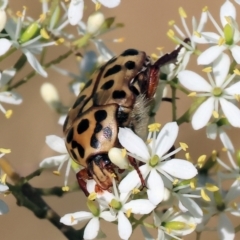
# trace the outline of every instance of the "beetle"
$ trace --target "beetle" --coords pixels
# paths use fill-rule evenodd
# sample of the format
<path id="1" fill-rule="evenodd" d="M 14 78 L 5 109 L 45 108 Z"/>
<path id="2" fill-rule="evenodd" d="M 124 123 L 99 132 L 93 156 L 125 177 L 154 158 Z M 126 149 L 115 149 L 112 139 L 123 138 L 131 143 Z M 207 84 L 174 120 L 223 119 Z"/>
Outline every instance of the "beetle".
<path id="1" fill-rule="evenodd" d="M 129 49 L 125 51 L 117 57 L 114 57 L 94 72 L 91 78 L 86 83 L 84 88 L 78 96 L 73 106 L 69 111 L 63 127 L 63 131 L 65 135 L 66 146 L 72 159 L 84 167 L 77 175 L 78 182 L 84 193 L 88 196 L 88 192 L 86 188 L 86 179 L 93 179 L 97 182 L 96 190 L 109 190 L 112 185 L 112 173 L 115 173 L 116 166 L 112 164 L 108 156 L 108 151 L 113 147 L 121 147 L 118 138 L 118 127 L 129 127 L 139 135 L 142 135 L 143 129 L 148 124 L 149 116 L 148 107 L 150 102 L 153 98 L 159 81 L 160 67 L 168 63 L 175 61 L 182 46 L 180 46 L 174 51 L 159 58 L 156 62 L 152 64 L 150 59 L 145 52 L 134 49 Z M 137 169 L 134 159 L 129 162 Z M 144 181 L 139 173 L 143 185 Z"/>

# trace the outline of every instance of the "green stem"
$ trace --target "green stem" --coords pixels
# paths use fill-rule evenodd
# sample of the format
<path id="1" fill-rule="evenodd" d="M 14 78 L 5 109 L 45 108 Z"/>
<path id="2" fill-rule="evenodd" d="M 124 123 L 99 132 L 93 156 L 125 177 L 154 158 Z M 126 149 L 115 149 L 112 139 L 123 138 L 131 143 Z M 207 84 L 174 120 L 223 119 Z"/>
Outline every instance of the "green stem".
<path id="1" fill-rule="evenodd" d="M 143 215 L 139 220 L 135 219 L 135 223 L 132 227 L 133 231 L 135 230 L 138 225 L 143 224 L 143 221 L 150 215 L 147 214 L 145 215 Z"/>
<path id="2" fill-rule="evenodd" d="M 170 88 L 174 88 L 177 89 L 181 91 L 187 95 L 190 93 L 190 92 L 177 83 L 176 83 L 173 81 L 169 81 L 168 84 L 172 87 Z"/>
<path id="3" fill-rule="evenodd" d="M 196 240 L 200 240 L 202 232 L 196 232 Z"/>
<path id="4" fill-rule="evenodd" d="M 46 57 L 47 48 L 43 48 L 43 49 L 40 59 L 40 64 L 43 65 L 44 63 L 45 55 Z"/>
<path id="5" fill-rule="evenodd" d="M 206 97 L 201 97 L 201 98 L 199 97 L 192 105 L 181 117 L 176 120 L 177 124 L 180 125 L 185 122 L 189 122 L 191 117 L 193 113 L 206 99 Z"/>
<path id="6" fill-rule="evenodd" d="M 18 81 L 13 85 L 8 88 L 8 92 L 9 91 L 22 85 L 27 82 L 37 74 L 38 73 L 34 70 L 31 72 L 26 76 L 22 79 Z M 51 61 L 44 65 L 43 66 L 45 69 L 48 68 L 53 65 L 56 64 L 60 63 L 62 61 L 68 57 L 72 54 L 72 50 L 69 50 L 69 51 L 62 55 L 61 55 L 57 58 Z"/>
<path id="7" fill-rule="evenodd" d="M 240 230 L 240 226 L 239 224 L 236 228 L 235 226 L 235 233 L 239 232 Z"/>
<path id="8" fill-rule="evenodd" d="M 176 107 L 176 88 L 175 88 L 171 86 L 172 94 L 172 120 L 175 121 L 176 121 L 177 117 L 176 114 L 177 116 L 176 112 L 177 108 Z"/>
<path id="9" fill-rule="evenodd" d="M 12 48 L 2 56 L 0 58 L 0 62 L 9 56 L 17 50 L 16 48 Z"/>

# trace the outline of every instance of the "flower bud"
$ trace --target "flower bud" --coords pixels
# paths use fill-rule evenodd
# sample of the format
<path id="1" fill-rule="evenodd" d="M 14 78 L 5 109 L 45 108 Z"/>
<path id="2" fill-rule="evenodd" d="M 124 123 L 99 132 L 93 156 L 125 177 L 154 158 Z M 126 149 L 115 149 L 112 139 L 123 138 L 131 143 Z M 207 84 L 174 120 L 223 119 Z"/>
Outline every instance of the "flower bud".
<path id="1" fill-rule="evenodd" d="M 57 24 L 60 18 L 60 16 L 61 10 L 59 5 L 57 5 L 53 12 L 52 12 L 50 20 L 49 27 L 50 29 L 54 29 L 54 28 Z"/>
<path id="2" fill-rule="evenodd" d="M 44 101 L 52 108 L 56 110 L 58 110 L 61 105 L 61 104 L 57 90 L 53 84 L 49 83 L 43 83 L 40 89 L 40 93 Z"/>
<path id="3" fill-rule="evenodd" d="M 123 153 L 121 149 L 117 148 L 111 148 L 109 152 L 108 151 L 108 156 L 112 163 L 119 167 L 121 169 L 128 169 L 129 167 L 129 162 L 127 158 L 127 155 L 123 156 Z"/>
<path id="4" fill-rule="evenodd" d="M 6 12 L 5 11 L 0 9 L 0 32 L 3 30 L 6 24 L 7 19 Z"/>
<path id="5" fill-rule="evenodd" d="M 95 34 L 100 28 L 104 22 L 105 19 L 103 14 L 100 12 L 97 12 L 93 13 L 93 14 L 89 16 L 87 23 L 87 32 L 93 34 Z"/>
<path id="6" fill-rule="evenodd" d="M 173 230 L 182 230 L 186 229 L 188 225 L 186 223 L 178 221 L 173 221 L 164 223 L 163 222 L 163 226 L 168 229 Z"/>
<path id="7" fill-rule="evenodd" d="M 234 31 L 232 27 L 228 24 L 226 24 L 224 28 L 224 32 L 225 42 L 227 45 L 232 45 L 234 41 L 233 42 Z"/>
<path id="8" fill-rule="evenodd" d="M 240 150 L 238 150 L 237 149 L 236 154 L 237 165 L 240 167 Z"/>
<path id="9" fill-rule="evenodd" d="M 223 199 L 219 191 L 216 191 L 212 194 L 214 195 L 214 199 L 218 209 L 221 211 L 225 208 L 225 203 L 224 205 Z"/>
<path id="10" fill-rule="evenodd" d="M 96 205 L 94 201 L 88 200 L 87 203 L 87 205 L 92 214 L 97 217 L 98 216 L 99 216 L 100 211 L 98 207 Z"/>
<path id="11" fill-rule="evenodd" d="M 218 127 L 220 127 L 224 125 L 229 125 L 229 123 L 227 119 L 228 118 L 221 118 L 216 122 L 218 123 L 216 123 Z"/>
<path id="12" fill-rule="evenodd" d="M 30 40 L 31 39 L 32 39 L 39 29 L 39 24 L 36 22 L 34 22 L 30 24 L 23 33 L 20 37 L 19 40 L 20 43 L 22 44 Z"/>

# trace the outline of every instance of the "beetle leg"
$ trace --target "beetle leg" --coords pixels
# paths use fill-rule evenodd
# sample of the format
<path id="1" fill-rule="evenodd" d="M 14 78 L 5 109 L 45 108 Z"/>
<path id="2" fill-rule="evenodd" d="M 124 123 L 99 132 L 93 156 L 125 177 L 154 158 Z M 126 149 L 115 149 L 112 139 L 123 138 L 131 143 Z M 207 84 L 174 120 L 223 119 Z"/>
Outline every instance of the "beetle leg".
<path id="1" fill-rule="evenodd" d="M 80 187 L 86 196 L 89 196 L 89 193 L 86 187 L 86 180 L 91 179 L 93 178 L 90 176 L 89 176 L 87 168 L 83 168 L 85 169 L 80 170 L 76 175 L 78 183 Z"/>
<path id="2" fill-rule="evenodd" d="M 147 98 L 149 98 L 151 99 L 154 95 L 156 91 L 158 85 L 160 70 L 161 67 L 165 65 L 176 61 L 179 53 L 183 46 L 184 45 L 180 45 L 179 47 L 170 53 L 168 53 L 159 58 L 150 68 L 150 71 L 147 86 Z M 187 37 L 184 41 L 185 43 L 189 42 L 189 39 Z"/>
<path id="3" fill-rule="evenodd" d="M 130 163 L 134 168 L 137 172 L 139 176 L 142 186 L 142 189 L 147 186 L 145 184 L 145 179 L 144 181 L 142 174 L 139 169 L 139 167 L 136 161 L 133 157 L 128 156 L 129 161 Z"/>

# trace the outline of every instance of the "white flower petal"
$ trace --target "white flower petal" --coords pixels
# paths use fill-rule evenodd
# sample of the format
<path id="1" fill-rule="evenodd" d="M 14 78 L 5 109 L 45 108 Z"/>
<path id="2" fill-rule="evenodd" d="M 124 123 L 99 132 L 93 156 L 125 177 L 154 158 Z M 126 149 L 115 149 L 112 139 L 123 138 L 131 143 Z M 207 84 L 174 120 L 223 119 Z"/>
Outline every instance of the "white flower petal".
<path id="1" fill-rule="evenodd" d="M 238 179 L 234 181 L 234 182 L 229 189 L 229 190 L 226 196 L 225 195 L 225 199 L 224 199 L 226 204 L 230 203 L 232 201 L 240 196 L 240 182 Z"/>
<path id="2" fill-rule="evenodd" d="M 202 77 L 196 73 L 192 71 L 186 70 L 179 72 L 178 77 L 181 84 L 188 89 L 192 91 L 201 92 L 210 92 L 212 88 L 210 84 Z"/>
<path id="3" fill-rule="evenodd" d="M 109 211 L 103 211 L 105 212 L 101 212 L 100 217 L 101 218 L 105 220 L 106 221 L 111 222 L 116 220 L 116 216 Z"/>
<path id="4" fill-rule="evenodd" d="M 177 159 L 171 159 L 171 160 L 163 162 L 159 165 L 159 169 L 160 169 L 173 176 L 177 178 L 184 179 L 190 179 L 197 175 L 197 170 L 193 164 L 192 163 L 185 160 Z"/>
<path id="5" fill-rule="evenodd" d="M 66 119 L 67 115 L 64 115 L 60 116 L 59 121 L 58 119 L 58 124 L 63 125 Z"/>
<path id="6" fill-rule="evenodd" d="M 220 213 L 219 216 L 219 221 L 217 226 L 217 230 L 219 235 L 219 239 L 224 240 L 233 240 L 235 236 L 234 228 L 232 223 L 231 223 L 229 219 L 224 213 Z"/>
<path id="7" fill-rule="evenodd" d="M 239 81 L 233 84 L 229 87 L 224 89 L 224 93 L 225 92 L 230 95 L 235 95 L 235 94 L 239 95 L 240 93 L 240 83 Z"/>
<path id="8" fill-rule="evenodd" d="M 202 11 L 202 12 L 199 24 L 197 28 L 197 32 L 202 32 L 204 27 L 207 22 L 208 16 L 207 15 L 207 11 Z"/>
<path id="9" fill-rule="evenodd" d="M 7 185 L 0 183 L 0 193 L 3 193 L 7 191 L 8 189 L 9 191 L 9 187 Z"/>
<path id="10" fill-rule="evenodd" d="M 1 40 L 0 38 L 0 56 L 4 55 L 10 48 L 12 44 L 11 41 L 7 40 L 9 39 L 2 38 Z"/>
<path id="11" fill-rule="evenodd" d="M 95 217 L 91 219 L 87 225 L 84 230 L 84 239 L 88 240 L 89 239 L 95 239 L 97 237 L 99 230 L 100 226 L 99 219 Z"/>
<path id="12" fill-rule="evenodd" d="M 41 75 L 41 76 L 46 77 L 48 76 L 47 72 L 46 72 L 36 58 L 30 51 L 26 49 L 22 49 L 23 52 L 27 58 L 27 59 L 29 63 L 35 71 Z"/>
<path id="13" fill-rule="evenodd" d="M 185 197 L 180 194 L 178 194 L 178 197 L 182 204 L 187 208 L 190 213 L 195 219 L 196 222 L 199 223 L 200 223 L 202 219 L 203 213 L 201 209 L 195 201 L 188 197 Z"/>
<path id="14" fill-rule="evenodd" d="M 119 191 L 122 193 L 127 193 L 129 192 L 139 185 L 140 185 L 140 181 L 141 182 L 138 174 L 136 170 L 132 170 L 124 179 L 122 179 L 119 185 Z M 146 176 L 149 172 L 149 168 L 147 164 L 144 165 L 138 168 L 142 174 L 143 178 L 147 177 Z"/>
<path id="15" fill-rule="evenodd" d="M 118 217 L 118 232 L 121 239 L 129 239 L 130 235 L 131 237 L 132 231 L 132 226 L 128 219 L 121 210 L 120 212 L 119 210 Z"/>
<path id="16" fill-rule="evenodd" d="M 138 200 L 133 200 L 125 204 L 124 207 L 125 211 L 128 211 L 126 210 L 131 209 L 131 212 L 135 214 L 149 214 L 156 206 L 149 201 L 150 200 L 144 199 L 140 199 Z"/>
<path id="17" fill-rule="evenodd" d="M 143 237 L 144 235 L 145 240 L 155 240 L 143 225 L 140 225 L 141 231 L 142 229 Z"/>
<path id="18" fill-rule="evenodd" d="M 0 199 L 0 215 L 6 214 L 9 210 L 8 206 L 4 201 Z"/>
<path id="19" fill-rule="evenodd" d="M 219 129 L 219 135 L 220 139 L 223 144 L 223 146 L 227 149 L 233 154 L 235 151 L 234 147 L 231 141 L 231 140 L 226 133 L 227 132 L 225 132 L 221 129 Z"/>
<path id="20" fill-rule="evenodd" d="M 142 158 L 147 161 L 150 157 L 147 147 L 143 140 L 132 131 L 131 129 L 127 128 L 121 128 L 120 126 L 118 136 L 120 144 L 130 152 Z"/>
<path id="21" fill-rule="evenodd" d="M 236 3 L 240 5 L 240 0 L 235 0 Z"/>
<path id="22" fill-rule="evenodd" d="M 49 157 L 42 160 L 42 163 L 41 161 L 39 165 L 40 167 L 41 168 L 50 168 L 58 166 L 64 161 L 66 161 L 69 157 L 68 155 L 64 154 L 65 155 L 55 156 Z"/>
<path id="23" fill-rule="evenodd" d="M 226 17 L 230 16 L 231 17 L 235 20 L 236 18 L 236 10 L 234 6 L 230 1 L 226 0 L 224 4 L 221 6 L 220 11 L 220 17 L 223 28 L 227 23 L 227 22 L 225 18 Z"/>
<path id="24" fill-rule="evenodd" d="M 213 63 L 213 72 L 216 84 L 217 87 L 221 87 L 227 76 L 229 71 L 230 63 L 230 59 L 228 55 L 224 53 L 222 53 Z"/>
<path id="25" fill-rule="evenodd" d="M 7 19 L 7 17 L 6 12 L 2 9 L 0 9 L 0 32 L 4 29 Z"/>
<path id="26" fill-rule="evenodd" d="M 228 120 L 231 125 L 235 127 L 240 127 L 240 112 L 239 108 L 238 108 L 232 103 L 226 100 L 227 99 L 220 98 L 220 103 L 224 114 Z"/>
<path id="27" fill-rule="evenodd" d="M 75 25 L 82 19 L 84 7 L 84 1 L 82 0 L 71 0 L 68 11 L 68 18 L 71 25 Z"/>
<path id="28" fill-rule="evenodd" d="M 230 48 L 230 49 L 234 59 L 239 65 L 240 63 L 240 56 L 239 52 L 240 50 L 240 46 L 236 45 Z"/>
<path id="29" fill-rule="evenodd" d="M 216 33 L 212 32 L 201 32 L 202 37 L 206 39 L 206 43 L 217 43 L 220 37 L 220 35 Z"/>
<path id="30" fill-rule="evenodd" d="M 47 136 L 45 141 L 50 148 L 57 152 L 62 153 L 68 153 L 63 138 L 61 138 L 55 135 L 49 135 Z"/>
<path id="31" fill-rule="evenodd" d="M 120 4 L 121 0 L 98 0 L 98 2 L 99 2 L 104 6 L 109 8 L 113 8 L 118 6 Z"/>
<path id="32" fill-rule="evenodd" d="M 79 221 L 86 220 L 92 218 L 92 214 L 88 212 L 75 212 L 77 213 L 73 213 L 67 214 L 62 217 L 61 216 L 60 222 L 66 225 L 73 226 L 71 225 L 76 225 Z"/>
<path id="33" fill-rule="evenodd" d="M 1 92 L 0 95 L 0 102 L 3 102 L 11 104 L 17 105 L 22 103 L 22 99 L 20 95 L 18 93 L 12 92 Z"/>
<path id="34" fill-rule="evenodd" d="M 215 140 L 217 136 L 218 127 L 217 124 L 214 123 L 209 125 L 206 127 L 206 134 L 209 139 Z"/>
<path id="35" fill-rule="evenodd" d="M 157 137 L 156 142 L 156 154 L 160 157 L 161 157 L 173 146 L 176 139 L 178 135 L 179 128 L 176 122 L 172 122 L 165 124 L 165 125 L 161 130 Z M 152 154 L 154 154 L 153 152 Z"/>
<path id="36" fill-rule="evenodd" d="M 204 102 L 200 105 L 194 114 L 192 118 L 192 125 L 195 130 L 198 130 L 204 127 L 208 122 L 211 117 L 214 107 L 214 99 L 215 98 L 211 97 Z"/>
<path id="37" fill-rule="evenodd" d="M 10 80 L 11 80 L 16 73 L 16 69 L 12 68 L 8 69 L 7 69 L 2 72 L 2 78 L 0 75 L 0 86 L 2 86 L 6 85 L 9 81 Z"/>
<path id="38" fill-rule="evenodd" d="M 148 198 L 154 205 L 158 205 L 163 199 L 165 191 L 164 190 L 164 185 L 161 177 L 157 172 L 155 169 L 152 169 L 147 180 L 147 184 L 148 190 L 147 189 Z"/>
<path id="39" fill-rule="evenodd" d="M 206 50 L 198 57 L 197 62 L 200 65 L 208 65 L 214 61 L 226 48 L 224 45 L 218 46 L 220 45 L 216 45 L 211 47 Z"/>

